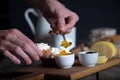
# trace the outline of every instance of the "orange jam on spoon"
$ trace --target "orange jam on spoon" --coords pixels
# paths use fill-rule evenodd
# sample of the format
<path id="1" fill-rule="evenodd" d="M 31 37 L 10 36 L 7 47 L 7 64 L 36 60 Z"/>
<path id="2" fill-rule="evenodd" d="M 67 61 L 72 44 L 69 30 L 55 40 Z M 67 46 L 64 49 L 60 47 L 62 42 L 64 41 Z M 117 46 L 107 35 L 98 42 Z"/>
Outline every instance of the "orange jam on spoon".
<path id="1" fill-rule="evenodd" d="M 61 46 L 65 47 L 66 48 L 70 46 L 71 44 L 72 43 L 65 40 L 63 40 L 61 44 Z"/>

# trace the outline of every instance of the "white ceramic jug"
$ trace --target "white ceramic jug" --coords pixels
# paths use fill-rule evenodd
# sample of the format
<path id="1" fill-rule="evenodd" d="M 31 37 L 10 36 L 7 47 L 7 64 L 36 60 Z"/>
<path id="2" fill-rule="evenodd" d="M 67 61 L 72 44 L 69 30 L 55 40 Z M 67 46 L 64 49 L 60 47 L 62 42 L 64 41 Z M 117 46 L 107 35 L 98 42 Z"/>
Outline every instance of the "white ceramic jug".
<path id="1" fill-rule="evenodd" d="M 35 37 L 36 42 L 42 42 L 47 43 L 51 46 L 58 47 L 60 47 L 60 44 L 63 39 L 64 38 L 60 35 L 51 36 L 49 33 L 50 29 L 51 31 L 50 25 L 45 18 L 44 18 L 39 10 L 32 8 L 28 8 L 25 12 L 24 14 L 25 18 L 29 25 L 31 30 Z M 76 28 L 74 27 L 70 33 L 65 35 L 67 40 L 73 43 L 72 44 L 70 47 L 67 48 L 70 49 L 74 47 L 75 47 L 76 43 Z M 35 27 L 31 19 L 29 14 L 31 13 L 35 16 L 38 17 L 36 28 Z"/>

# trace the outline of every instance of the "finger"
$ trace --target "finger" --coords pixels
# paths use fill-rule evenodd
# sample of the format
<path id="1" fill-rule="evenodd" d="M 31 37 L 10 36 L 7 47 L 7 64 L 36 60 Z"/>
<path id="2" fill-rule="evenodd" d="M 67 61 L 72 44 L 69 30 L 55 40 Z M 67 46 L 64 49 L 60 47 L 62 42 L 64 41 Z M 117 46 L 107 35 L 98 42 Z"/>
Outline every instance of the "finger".
<path id="1" fill-rule="evenodd" d="M 26 48 L 28 49 L 25 48 L 27 52 L 27 53 L 32 54 L 33 54 L 33 55 L 30 56 L 33 57 L 34 57 L 34 56 L 34 53 L 36 57 L 36 54 L 38 54 L 40 58 L 42 55 L 42 54 L 41 50 L 37 48 L 35 44 L 27 37 L 22 33 L 20 31 L 16 33 L 18 34 L 17 38 L 18 36 L 19 40 L 22 40 L 18 42 L 24 41 L 23 45 L 25 43 L 29 44 L 29 48 L 31 49 Z M 30 51 L 28 50 L 33 49 Z M 27 45 L 26 47 L 28 47 Z M 19 43 L 19 45 L 20 45 L 20 44 Z"/>
<path id="2" fill-rule="evenodd" d="M 59 31 L 60 31 L 58 27 L 59 26 L 52 26 L 52 30 L 51 31 L 50 30 L 51 34 L 55 35 L 53 34 L 57 34 L 56 35 L 60 33 Z"/>
<path id="3" fill-rule="evenodd" d="M 66 28 L 65 23 L 65 19 L 63 17 L 59 17 L 57 23 L 57 25 L 55 26 L 57 26 L 59 31 L 61 32 L 65 32 L 65 26 Z"/>
<path id="4" fill-rule="evenodd" d="M 48 21 L 51 26 L 50 25 L 51 28 L 55 27 L 55 25 L 57 22 L 56 18 L 47 18 Z"/>
<path id="5" fill-rule="evenodd" d="M 36 61 L 40 60 L 39 59 L 39 56 L 34 50 L 29 43 L 27 43 L 22 40 L 19 39 L 21 38 L 16 38 L 16 40 L 11 42 L 14 44 L 15 44 L 21 48 L 22 48 L 23 51 Z M 19 42 L 19 43 L 18 44 L 18 42 Z"/>
<path id="6" fill-rule="evenodd" d="M 70 33 L 74 26 L 76 22 L 74 19 L 75 18 L 70 17 L 65 19 L 66 21 L 66 23 L 64 29 L 64 34 L 66 34 Z"/>
<path id="7" fill-rule="evenodd" d="M 51 30 L 50 32 L 49 30 L 49 34 L 52 35 L 56 35 L 56 33 L 55 32 Z"/>
<path id="8" fill-rule="evenodd" d="M 79 19 L 78 17 L 71 15 L 73 16 L 69 16 L 67 19 L 66 17 L 66 25 L 69 29 L 69 27 L 73 27 Z"/>
<path id="9" fill-rule="evenodd" d="M 7 50 L 12 53 L 12 55 L 16 56 L 14 55 L 19 56 L 25 60 L 27 64 L 31 64 L 32 62 L 30 58 L 27 54 L 27 53 L 24 52 L 20 47 L 15 45 L 8 42 L 5 42 L 4 45 L 5 50 Z M 10 56 L 9 57 L 10 59 Z"/>
<path id="10" fill-rule="evenodd" d="M 23 58 L 28 65 L 32 63 L 31 59 L 30 58 L 27 54 L 28 53 L 26 53 L 19 47 L 15 47 L 15 53 L 22 58 Z"/>
<path id="11" fill-rule="evenodd" d="M 18 46 L 14 45 L 10 43 L 7 43 L 6 49 L 10 51 L 10 53 L 11 51 L 13 55 L 13 52 L 15 56 L 16 54 L 22 58 L 24 59 L 27 64 L 31 64 L 32 62 L 30 58 L 27 54 L 28 53 L 26 53 Z"/>
<path id="12" fill-rule="evenodd" d="M 74 27 L 70 27 L 68 28 L 67 28 L 65 33 L 67 34 L 71 32 L 73 28 Z"/>
<path id="13" fill-rule="evenodd" d="M 21 62 L 19 59 L 12 54 L 7 50 L 2 50 L 4 56 L 6 57 L 16 64 L 20 64 Z"/>
<path id="14" fill-rule="evenodd" d="M 65 21 L 63 17 L 59 16 L 56 16 L 59 18 L 49 18 L 48 20 L 51 25 L 50 27 L 53 29 L 49 32 L 51 35 L 56 35 L 54 34 L 58 35 L 56 34 L 61 34 L 61 31 L 64 31 L 64 27 Z"/>

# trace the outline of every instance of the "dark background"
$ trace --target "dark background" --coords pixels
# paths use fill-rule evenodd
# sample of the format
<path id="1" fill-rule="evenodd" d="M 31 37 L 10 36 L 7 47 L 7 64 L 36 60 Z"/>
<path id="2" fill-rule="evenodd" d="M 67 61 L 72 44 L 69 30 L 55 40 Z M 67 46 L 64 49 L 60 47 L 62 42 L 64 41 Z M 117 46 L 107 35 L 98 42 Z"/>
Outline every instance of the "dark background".
<path id="1" fill-rule="evenodd" d="M 79 15 L 80 19 L 75 26 L 77 27 L 77 43 L 79 43 L 79 41 L 88 39 L 89 31 L 94 28 L 103 27 L 109 27 L 116 28 L 119 35 L 120 31 L 120 4 L 119 0 L 58 0 L 60 1 L 68 8 L 74 11 Z M 32 6 L 28 4 L 25 0 L 1 0 L 0 7 L 1 11 L 0 12 L 0 29 L 5 29 L 13 27 L 17 28 L 23 32 L 26 35 L 33 40 L 34 40 L 34 38 L 24 17 L 24 12 L 27 8 L 32 7 Z M 36 18 L 33 18 L 34 23 L 36 22 Z M 27 34 L 26 32 L 27 30 Z"/>
<path id="2" fill-rule="evenodd" d="M 120 4 L 119 0 L 66 0 L 68 1 L 64 2 L 66 6 L 70 9 L 74 11 L 79 15 L 80 19 L 78 23 L 75 25 L 78 27 L 77 30 L 78 28 L 77 32 L 78 40 L 84 39 L 88 38 L 88 36 L 90 29 L 94 28 L 103 27 L 109 27 L 116 28 L 118 33 L 120 33 Z"/>
<path id="3" fill-rule="evenodd" d="M 82 42 L 80 41 L 86 40 L 88 39 L 89 31 L 94 28 L 103 27 L 112 27 L 117 29 L 118 34 L 120 34 L 120 4 L 119 0 L 58 0 L 60 1 L 68 8 L 74 11 L 79 15 L 80 19 L 76 25 L 75 25 L 77 28 L 77 43 Z M 20 30 L 26 35 L 34 41 L 34 36 L 33 36 L 31 31 L 24 17 L 24 14 L 25 10 L 31 7 L 33 7 L 32 6 L 28 4 L 25 0 L 0 0 L 0 29 L 18 28 Z M 15 70 L 22 66 L 27 66 L 23 64 L 17 66 L 10 61 L 5 59 L 5 60 L 2 61 L 2 63 L 0 63 L 0 74 L 2 71 L 2 76 L 3 74 L 3 73 L 10 72 Z M 31 16 L 35 24 L 36 24 L 36 19 L 32 14 Z M 113 71 L 112 69 L 111 72 Z"/>

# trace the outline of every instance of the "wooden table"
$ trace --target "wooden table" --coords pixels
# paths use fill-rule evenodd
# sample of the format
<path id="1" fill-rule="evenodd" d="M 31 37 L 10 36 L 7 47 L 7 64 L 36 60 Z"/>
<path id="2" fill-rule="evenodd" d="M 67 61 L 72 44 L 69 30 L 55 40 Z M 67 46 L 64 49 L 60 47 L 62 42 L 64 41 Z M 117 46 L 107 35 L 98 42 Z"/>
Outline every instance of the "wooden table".
<path id="1" fill-rule="evenodd" d="M 12 79 L 15 80 L 74 80 L 82 78 L 89 75 L 97 73 L 106 69 L 110 68 L 114 66 L 118 66 L 116 65 L 120 64 L 120 59 L 119 59 L 115 58 L 117 59 L 112 59 L 110 60 L 106 63 L 97 65 L 94 67 L 90 68 L 82 66 L 77 62 L 79 61 L 76 61 L 73 67 L 69 69 L 61 69 L 55 66 L 51 66 L 47 67 L 49 66 L 37 65 L 29 67 L 16 71 L 18 73 L 29 73 L 29 74 L 14 78 Z"/>

